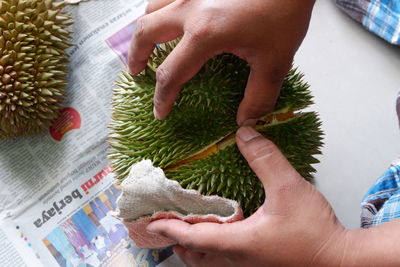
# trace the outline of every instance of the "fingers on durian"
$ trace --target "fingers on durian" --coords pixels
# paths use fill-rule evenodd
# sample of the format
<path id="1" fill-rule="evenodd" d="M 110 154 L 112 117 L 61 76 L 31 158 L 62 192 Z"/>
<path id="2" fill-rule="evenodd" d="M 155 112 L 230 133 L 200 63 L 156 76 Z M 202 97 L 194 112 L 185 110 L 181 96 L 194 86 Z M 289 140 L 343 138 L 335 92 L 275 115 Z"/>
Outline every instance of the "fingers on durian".
<path id="1" fill-rule="evenodd" d="M 122 74 L 113 93 L 111 129 L 109 141 L 111 148 L 109 156 L 118 179 L 122 180 L 127 176 L 132 165 L 144 159 L 152 160 L 154 165 L 163 168 L 168 178 L 176 180 L 185 188 L 198 190 L 204 194 L 221 196 L 236 200 L 240 203 L 246 215 L 252 214 L 263 202 L 265 198 L 262 185 L 236 147 L 234 134 L 238 128 L 236 121 L 236 111 L 243 96 L 249 72 L 249 68 L 246 62 L 230 54 L 222 54 L 208 61 L 199 73 L 184 86 L 169 116 L 164 121 L 154 120 L 153 105 L 156 70 L 176 44 L 176 41 L 158 46 L 151 57 L 147 68 L 139 75 L 134 77 L 126 73 Z M 303 76 L 294 68 L 286 76 L 275 110 L 261 118 L 256 129 L 276 143 L 292 164 L 304 178 L 310 180 L 314 171 L 312 164 L 319 162 L 313 155 L 319 154 L 322 143 L 321 138 L 320 122 L 316 114 L 312 112 L 304 113 L 300 111 L 312 103 L 312 97 L 308 89 L 308 84 L 303 81 Z"/>

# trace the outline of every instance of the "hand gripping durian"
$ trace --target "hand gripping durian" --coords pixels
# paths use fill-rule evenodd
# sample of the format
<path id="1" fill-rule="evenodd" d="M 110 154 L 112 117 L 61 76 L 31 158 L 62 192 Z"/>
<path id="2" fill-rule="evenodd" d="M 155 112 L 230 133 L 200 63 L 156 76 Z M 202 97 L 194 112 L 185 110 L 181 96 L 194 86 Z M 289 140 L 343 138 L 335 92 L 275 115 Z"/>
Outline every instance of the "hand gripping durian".
<path id="1" fill-rule="evenodd" d="M 191 81 L 186 84 L 167 119 L 160 121 L 153 118 L 153 99 L 156 80 L 156 70 L 177 43 L 173 42 L 158 46 L 151 57 L 147 68 L 139 75 L 134 77 L 126 73 L 122 75 L 114 92 L 110 139 L 111 150 L 109 156 L 118 179 L 126 178 L 132 165 L 144 159 L 150 159 L 155 166 L 163 169 L 167 178 L 175 180 L 184 188 L 197 190 L 202 194 L 219 196 L 239 201 L 245 215 L 250 216 L 264 201 L 265 197 L 262 185 L 240 153 L 235 143 L 235 133 L 238 128 L 235 117 L 240 102 L 243 97 L 249 72 L 249 68 L 246 62 L 230 54 L 222 54 L 208 61 L 202 69 Z M 296 70 L 291 70 L 286 77 L 274 111 L 259 119 L 256 129 L 275 143 L 301 175 L 306 179 L 311 179 L 314 171 L 312 164 L 319 161 L 313 156 L 320 153 L 321 138 L 320 122 L 315 112 L 301 112 L 301 110 L 313 103 L 308 86 L 302 79 L 302 75 Z"/>

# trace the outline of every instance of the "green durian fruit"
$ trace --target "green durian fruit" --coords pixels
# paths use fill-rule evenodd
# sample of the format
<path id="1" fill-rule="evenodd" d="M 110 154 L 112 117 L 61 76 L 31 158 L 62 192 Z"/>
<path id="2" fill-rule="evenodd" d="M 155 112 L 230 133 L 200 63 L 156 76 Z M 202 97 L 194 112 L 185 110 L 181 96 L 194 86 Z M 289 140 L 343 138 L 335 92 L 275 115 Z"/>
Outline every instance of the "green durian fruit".
<path id="1" fill-rule="evenodd" d="M 178 181 L 184 188 L 197 190 L 204 194 L 220 196 L 236 200 L 240 203 L 246 216 L 252 214 L 263 202 L 265 198 L 262 184 L 249 167 L 246 161 L 241 155 L 235 143 L 234 135 L 238 127 L 236 121 L 236 111 L 243 96 L 250 69 L 246 62 L 230 54 L 222 54 L 208 61 L 202 69 L 191 81 L 186 84 L 167 119 L 160 121 L 153 119 L 153 97 L 156 80 L 155 76 L 156 68 L 160 65 L 176 44 L 175 42 L 161 45 L 153 53 L 146 69 L 136 77 L 123 73 L 114 91 L 110 139 L 111 149 L 109 155 L 117 178 L 121 180 L 128 176 L 131 165 L 143 159 L 151 159 L 154 165 L 162 168 L 168 178 Z M 305 179 L 311 180 L 314 170 L 311 164 L 319 162 L 313 155 L 320 154 L 321 138 L 320 122 L 315 112 L 303 112 L 299 111 L 312 104 L 312 97 L 300 73 L 295 69 L 290 71 L 286 77 L 274 111 L 261 118 L 256 128 L 278 146 L 291 163 Z"/>
<path id="2" fill-rule="evenodd" d="M 0 0 L 0 137 L 10 137 L 35 134 L 47 128 L 58 115 L 64 95 L 65 79 L 67 57 L 64 51 L 71 45 L 67 42 L 71 33 L 66 29 L 72 23 L 69 17 L 61 11 L 66 3 L 53 0 Z"/>

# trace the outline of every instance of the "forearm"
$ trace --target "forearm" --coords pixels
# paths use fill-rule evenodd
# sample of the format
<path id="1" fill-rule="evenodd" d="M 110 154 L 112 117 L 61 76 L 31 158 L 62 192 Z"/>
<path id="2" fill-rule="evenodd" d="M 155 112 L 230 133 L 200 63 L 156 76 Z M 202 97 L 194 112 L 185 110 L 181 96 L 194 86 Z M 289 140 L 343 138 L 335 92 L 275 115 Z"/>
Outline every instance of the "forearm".
<path id="1" fill-rule="evenodd" d="M 400 244 L 400 220 L 396 220 L 368 229 L 349 230 L 348 238 L 344 250 L 342 262 L 342 266 L 395 266 L 400 266 L 400 256 L 399 252 Z"/>

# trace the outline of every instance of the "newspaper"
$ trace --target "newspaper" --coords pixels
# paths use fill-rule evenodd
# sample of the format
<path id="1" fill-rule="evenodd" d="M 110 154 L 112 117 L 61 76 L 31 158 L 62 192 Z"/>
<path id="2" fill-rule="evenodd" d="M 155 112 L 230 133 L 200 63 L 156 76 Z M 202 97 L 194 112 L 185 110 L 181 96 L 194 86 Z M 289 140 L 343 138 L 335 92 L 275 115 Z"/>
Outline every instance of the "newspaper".
<path id="1" fill-rule="evenodd" d="M 126 68 L 127 52 L 136 20 L 144 11 L 146 2 L 142 0 L 92 0 L 65 7 L 72 16 L 75 23 L 71 27 L 73 32 L 72 41 L 75 45 L 66 51 L 70 57 L 67 94 L 67 100 L 59 118 L 47 131 L 35 137 L 0 140 L 0 266 L 154 266 L 168 258 L 162 265 L 179 266 L 179 260 L 171 258 L 172 252 L 171 248 L 160 250 L 139 249 L 129 238 L 126 230 L 119 220 L 110 215 L 116 207 L 116 199 L 120 193 L 120 188 L 114 181 L 112 170 L 106 157 L 107 151 L 107 129 L 111 112 L 112 89 L 119 73 Z"/>

